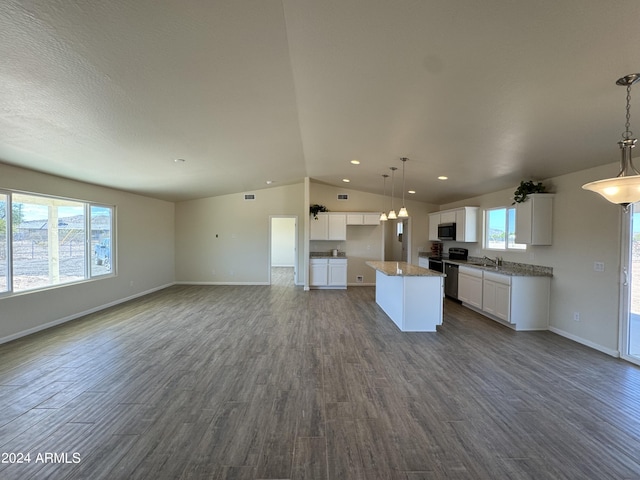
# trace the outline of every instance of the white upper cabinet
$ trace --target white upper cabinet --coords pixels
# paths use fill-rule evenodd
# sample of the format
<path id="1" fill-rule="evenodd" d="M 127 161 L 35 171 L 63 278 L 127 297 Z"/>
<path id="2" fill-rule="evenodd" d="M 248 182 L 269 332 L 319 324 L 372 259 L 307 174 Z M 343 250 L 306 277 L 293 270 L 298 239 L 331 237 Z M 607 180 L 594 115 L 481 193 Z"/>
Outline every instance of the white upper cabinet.
<path id="1" fill-rule="evenodd" d="M 314 219 L 311 215 L 310 220 L 310 240 L 346 240 L 346 213 L 332 213 L 318 213 L 318 218 Z"/>
<path id="2" fill-rule="evenodd" d="M 330 213 L 328 216 L 328 240 L 346 240 L 346 214 Z"/>
<path id="3" fill-rule="evenodd" d="M 346 214 L 342 213 L 318 213 L 318 219 L 311 217 L 310 224 L 310 240 L 346 240 Z"/>
<path id="4" fill-rule="evenodd" d="M 363 224 L 366 225 L 379 225 L 380 223 L 380 213 L 366 213 L 364 214 L 363 215 Z"/>
<path id="5" fill-rule="evenodd" d="M 465 207 L 455 210 L 456 236 L 456 241 L 461 242 L 477 242 L 477 217 L 478 207 Z"/>
<path id="6" fill-rule="evenodd" d="M 318 213 L 318 218 L 316 219 L 310 216 L 310 240 L 346 240 L 346 213 Z"/>
<path id="7" fill-rule="evenodd" d="M 525 202 L 516 204 L 516 235 L 515 239 L 516 243 L 532 245 L 552 245 L 552 226 L 553 194 L 530 194 Z"/>
<path id="8" fill-rule="evenodd" d="M 346 220 L 346 225 L 380 225 L 380 213 L 373 213 L 369 212 L 361 213 L 353 212 L 355 213 L 347 213 Z"/>
<path id="9" fill-rule="evenodd" d="M 358 225 L 368 225 L 373 226 L 380 225 L 380 213 L 370 212 L 324 212 L 318 214 L 317 220 L 310 216 L 310 240 L 346 240 L 347 236 L 347 226 Z"/>
<path id="10" fill-rule="evenodd" d="M 477 214 L 479 207 L 468 206 L 451 210 L 436 212 L 429 214 L 429 240 L 438 240 L 438 225 L 442 223 L 456 223 L 456 241 L 461 242 L 478 242 L 477 228 L 478 216 Z"/>
<path id="11" fill-rule="evenodd" d="M 456 214 L 455 210 L 450 210 L 452 211 L 441 211 L 440 214 L 440 223 L 455 223 L 456 219 Z"/>
<path id="12" fill-rule="evenodd" d="M 310 216 L 310 240 L 328 240 L 328 223 L 329 219 L 328 214 L 318 213 L 317 218 Z"/>
<path id="13" fill-rule="evenodd" d="M 441 222 L 441 216 L 439 212 L 437 213 L 433 213 L 429 214 L 429 240 L 435 241 L 439 240 L 438 237 L 438 226 Z"/>

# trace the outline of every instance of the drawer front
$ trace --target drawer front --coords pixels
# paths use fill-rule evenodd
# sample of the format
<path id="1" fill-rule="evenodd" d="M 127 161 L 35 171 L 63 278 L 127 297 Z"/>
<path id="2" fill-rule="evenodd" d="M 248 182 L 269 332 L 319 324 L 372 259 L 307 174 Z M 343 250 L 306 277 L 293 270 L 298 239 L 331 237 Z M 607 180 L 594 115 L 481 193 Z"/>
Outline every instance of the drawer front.
<path id="1" fill-rule="evenodd" d="M 328 259 L 329 264 L 334 265 L 346 265 L 347 263 L 347 259 Z"/>
<path id="2" fill-rule="evenodd" d="M 465 274 L 472 277 L 481 278 L 483 277 L 483 270 L 479 269 L 461 266 L 459 268 L 459 273 L 461 274 Z"/>
<path id="3" fill-rule="evenodd" d="M 507 275 L 484 271 L 484 279 L 486 280 L 493 281 L 493 282 L 505 285 L 511 285 L 511 276 Z"/>

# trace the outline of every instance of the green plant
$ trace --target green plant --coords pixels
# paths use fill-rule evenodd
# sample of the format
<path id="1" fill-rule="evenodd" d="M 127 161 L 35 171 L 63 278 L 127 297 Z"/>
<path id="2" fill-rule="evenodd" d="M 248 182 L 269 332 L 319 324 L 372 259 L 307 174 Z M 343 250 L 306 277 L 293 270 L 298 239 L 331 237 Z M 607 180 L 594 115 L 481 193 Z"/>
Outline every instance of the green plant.
<path id="1" fill-rule="evenodd" d="M 327 212 L 329 211 L 325 206 L 317 204 L 314 204 L 310 206 L 310 214 L 312 214 L 315 220 L 319 219 L 318 218 L 317 214 L 320 212 Z"/>
<path id="2" fill-rule="evenodd" d="M 530 180 L 531 181 L 521 181 L 519 186 L 514 192 L 514 200 L 513 204 L 517 203 L 521 203 L 527 200 L 527 195 L 537 193 L 545 193 L 546 187 L 540 182 L 536 183 Z"/>

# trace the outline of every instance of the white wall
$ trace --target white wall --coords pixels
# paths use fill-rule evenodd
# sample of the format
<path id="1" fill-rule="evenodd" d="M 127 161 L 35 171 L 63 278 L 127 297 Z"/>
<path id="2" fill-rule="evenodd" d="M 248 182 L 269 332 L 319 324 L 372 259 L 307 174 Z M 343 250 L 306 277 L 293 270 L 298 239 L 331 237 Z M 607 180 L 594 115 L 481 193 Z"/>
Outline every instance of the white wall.
<path id="1" fill-rule="evenodd" d="M 553 213 L 553 246 L 529 246 L 526 252 L 511 252 L 499 253 L 505 260 L 554 267 L 551 288 L 550 324 L 551 330 L 615 356 L 618 351 L 621 208 L 606 201 L 600 195 L 580 189 L 583 183 L 617 175 L 617 165 L 608 165 L 548 179 L 544 182 L 550 191 L 555 193 Z M 473 205 L 487 208 L 512 205 L 513 197 L 514 188 L 441 206 L 446 209 L 464 205 Z M 459 244 L 447 241 L 445 248 L 455 245 L 468 247 L 471 256 L 495 256 L 497 252 L 483 250 L 481 244 Z M 605 272 L 594 272 L 593 265 L 595 261 L 605 262 Z M 580 312 L 580 322 L 573 321 L 573 312 Z"/>
<path id="2" fill-rule="evenodd" d="M 225 284 L 267 284 L 269 280 L 268 262 L 269 258 L 269 227 L 270 215 L 296 215 L 302 220 L 304 213 L 304 183 L 276 187 L 250 192 L 256 194 L 256 201 L 245 201 L 243 193 L 234 194 L 176 203 L 176 280 L 180 283 Z M 304 251 L 304 229 L 299 227 L 298 249 L 300 266 L 305 265 L 300 258 Z M 298 268 L 296 283 L 304 283 L 302 268 Z"/>
<path id="3" fill-rule="evenodd" d="M 295 237 L 296 231 L 296 218 L 286 218 L 275 217 L 271 219 L 271 267 L 293 267 L 295 264 L 296 244 L 297 238 Z"/>
<path id="4" fill-rule="evenodd" d="M 0 298 L 0 343 L 101 308 L 172 284 L 174 280 L 174 204 L 172 203 L 48 175 L 6 165 L 0 164 L 0 188 L 59 196 L 116 206 L 117 264 L 117 276 L 74 284 L 58 286 L 45 290 Z"/>

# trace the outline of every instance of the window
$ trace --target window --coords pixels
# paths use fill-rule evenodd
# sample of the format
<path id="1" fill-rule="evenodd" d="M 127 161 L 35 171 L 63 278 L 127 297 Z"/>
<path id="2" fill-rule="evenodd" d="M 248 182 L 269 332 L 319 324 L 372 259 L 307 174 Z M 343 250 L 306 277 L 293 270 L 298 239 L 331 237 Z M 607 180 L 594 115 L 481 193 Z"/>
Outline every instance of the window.
<path id="1" fill-rule="evenodd" d="M 500 207 L 502 208 L 491 209 L 486 211 L 485 222 L 485 248 L 495 250 L 508 250 L 512 249 L 519 250 L 525 250 L 527 245 L 515 243 L 515 217 L 516 213 L 515 208 L 510 208 Z"/>
<path id="2" fill-rule="evenodd" d="M 9 208 L 8 195 L 6 194 L 0 193 L 0 293 L 8 291 L 9 280 L 8 257 L 8 248 L 9 244 L 8 239 L 8 226 Z"/>
<path id="3" fill-rule="evenodd" d="M 112 254 L 111 247 L 113 216 L 111 207 L 91 205 L 90 209 L 91 229 L 91 276 L 97 276 L 112 273 Z"/>
<path id="4" fill-rule="evenodd" d="M 87 279 L 113 273 L 111 240 L 114 221 L 114 208 L 70 199 L 31 194 L 9 192 L 0 194 L 0 293 L 23 292 Z"/>

